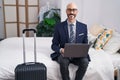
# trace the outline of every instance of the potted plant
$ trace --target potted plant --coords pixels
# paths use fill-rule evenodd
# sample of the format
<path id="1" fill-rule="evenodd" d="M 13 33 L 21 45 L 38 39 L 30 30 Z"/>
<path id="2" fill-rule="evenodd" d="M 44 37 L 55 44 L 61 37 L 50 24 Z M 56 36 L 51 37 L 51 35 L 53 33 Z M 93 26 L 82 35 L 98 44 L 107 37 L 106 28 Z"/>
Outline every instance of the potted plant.
<path id="1" fill-rule="evenodd" d="M 54 28 L 54 27 L 57 23 L 61 21 L 60 14 L 60 9 L 52 9 L 44 13 L 43 18 L 43 20 L 38 24 L 36 28 L 37 28 L 37 36 L 39 37 L 43 36 L 41 37 L 49 37 L 53 36 Z"/>

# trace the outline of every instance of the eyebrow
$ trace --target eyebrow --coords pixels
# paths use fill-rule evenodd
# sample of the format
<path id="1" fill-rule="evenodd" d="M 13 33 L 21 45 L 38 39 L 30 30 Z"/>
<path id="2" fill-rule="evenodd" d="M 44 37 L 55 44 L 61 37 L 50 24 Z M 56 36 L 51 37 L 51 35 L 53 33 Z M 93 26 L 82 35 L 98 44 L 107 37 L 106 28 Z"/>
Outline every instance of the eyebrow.
<path id="1" fill-rule="evenodd" d="M 67 8 L 67 10 L 78 10 L 75 8 Z"/>
<path id="2" fill-rule="evenodd" d="M 66 8 L 69 9 L 76 9 L 77 11 L 77 8 Z"/>

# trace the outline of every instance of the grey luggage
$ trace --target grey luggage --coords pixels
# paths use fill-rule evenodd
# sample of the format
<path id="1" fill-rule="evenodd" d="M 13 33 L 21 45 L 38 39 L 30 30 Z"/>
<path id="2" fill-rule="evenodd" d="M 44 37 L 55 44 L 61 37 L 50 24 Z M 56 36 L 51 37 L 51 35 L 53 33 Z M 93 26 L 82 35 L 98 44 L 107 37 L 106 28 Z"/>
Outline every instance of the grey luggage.
<path id="1" fill-rule="evenodd" d="M 36 34 L 36 30 L 32 29 L 24 29 L 23 32 L 23 51 L 24 63 L 17 65 L 15 69 L 15 80 L 47 80 L 47 70 L 46 66 L 42 63 L 36 62 Z M 34 33 L 34 56 L 35 60 L 34 58 L 35 61 L 33 62 L 26 62 L 25 59 L 26 61 L 25 57 L 26 59 L 25 53 L 26 55 L 25 50 L 25 39 L 24 41 L 25 37 L 25 32 L 27 31 L 33 31 Z"/>

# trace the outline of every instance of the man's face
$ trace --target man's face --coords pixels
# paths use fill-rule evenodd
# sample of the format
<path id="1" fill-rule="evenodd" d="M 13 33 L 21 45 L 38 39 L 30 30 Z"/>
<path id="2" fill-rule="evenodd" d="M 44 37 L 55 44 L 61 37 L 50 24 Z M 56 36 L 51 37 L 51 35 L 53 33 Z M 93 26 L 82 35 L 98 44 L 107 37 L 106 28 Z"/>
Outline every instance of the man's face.
<path id="1" fill-rule="evenodd" d="M 71 21 L 75 20 L 76 16 L 78 12 L 77 8 L 75 4 L 69 4 L 67 7 L 66 11 L 68 18 L 69 21 Z"/>

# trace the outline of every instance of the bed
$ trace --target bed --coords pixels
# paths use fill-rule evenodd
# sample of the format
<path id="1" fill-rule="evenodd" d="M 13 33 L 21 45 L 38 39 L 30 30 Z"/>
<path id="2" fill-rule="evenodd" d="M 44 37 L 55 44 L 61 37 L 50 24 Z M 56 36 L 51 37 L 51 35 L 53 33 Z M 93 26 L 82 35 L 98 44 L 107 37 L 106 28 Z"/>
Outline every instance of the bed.
<path id="1" fill-rule="evenodd" d="M 22 38 L 20 37 L 15 37 L 11 38 L 8 38 L 0 42 L 0 80 L 14 80 L 14 70 L 17 65 L 23 62 Z M 91 48 L 90 47 L 89 53 L 91 58 L 91 62 L 90 62 L 86 73 L 83 80 L 114 80 L 114 67 L 112 63 L 112 61 L 109 56 L 105 52 L 101 50 L 97 51 L 95 49 Z M 47 67 L 47 80 L 62 80 L 61 77 L 59 69 L 59 65 L 54 61 L 51 60 L 50 55 L 53 51 L 51 49 L 51 43 L 52 37 L 37 37 L 37 41 L 36 39 L 37 45 L 37 61 L 40 62 L 44 63 Z M 33 38 L 32 37 L 30 38 L 26 38 L 26 49 L 27 61 L 33 61 L 33 44 L 30 44 L 33 42 Z M 70 68 L 70 74 L 71 80 L 74 80 L 75 74 L 76 69 L 77 71 L 77 66 L 70 64 L 69 70 Z"/>
<path id="2" fill-rule="evenodd" d="M 114 80 L 114 73 L 115 67 L 118 67 L 120 63 L 120 54 L 115 51 L 116 50 L 120 49 L 120 46 L 118 41 L 120 41 L 120 35 L 115 33 L 113 35 L 116 39 L 111 40 L 113 41 L 109 41 L 110 43 L 107 43 L 104 49 L 96 50 L 95 48 L 91 47 L 90 46 L 89 52 L 89 56 L 90 54 L 91 61 L 88 66 L 87 70 L 83 79 L 84 80 Z M 12 38 L 7 38 L 1 41 L 0 44 L 0 80 L 14 80 L 14 70 L 17 65 L 23 63 L 23 44 L 22 40 L 23 41 L 22 37 L 10 37 Z M 61 77 L 60 71 L 59 70 L 59 66 L 57 62 L 51 60 L 50 55 L 53 51 L 52 52 L 51 47 L 52 37 L 37 37 L 36 40 L 37 46 L 36 44 L 37 58 L 37 62 L 40 62 L 45 64 L 47 68 L 47 80 L 62 80 Z M 33 37 L 28 37 L 30 38 L 26 38 L 25 43 L 26 41 L 26 56 L 27 56 L 26 60 L 29 62 L 33 61 L 33 54 L 34 50 L 33 45 Z M 75 76 L 75 71 L 76 71 L 78 67 L 72 64 L 70 64 L 69 68 L 70 72 L 70 76 L 71 80 L 74 80 Z M 89 42 L 93 43 L 95 40 L 97 38 L 90 33 L 88 33 L 88 38 Z M 109 44 L 111 43 L 115 43 L 113 44 Z"/>

